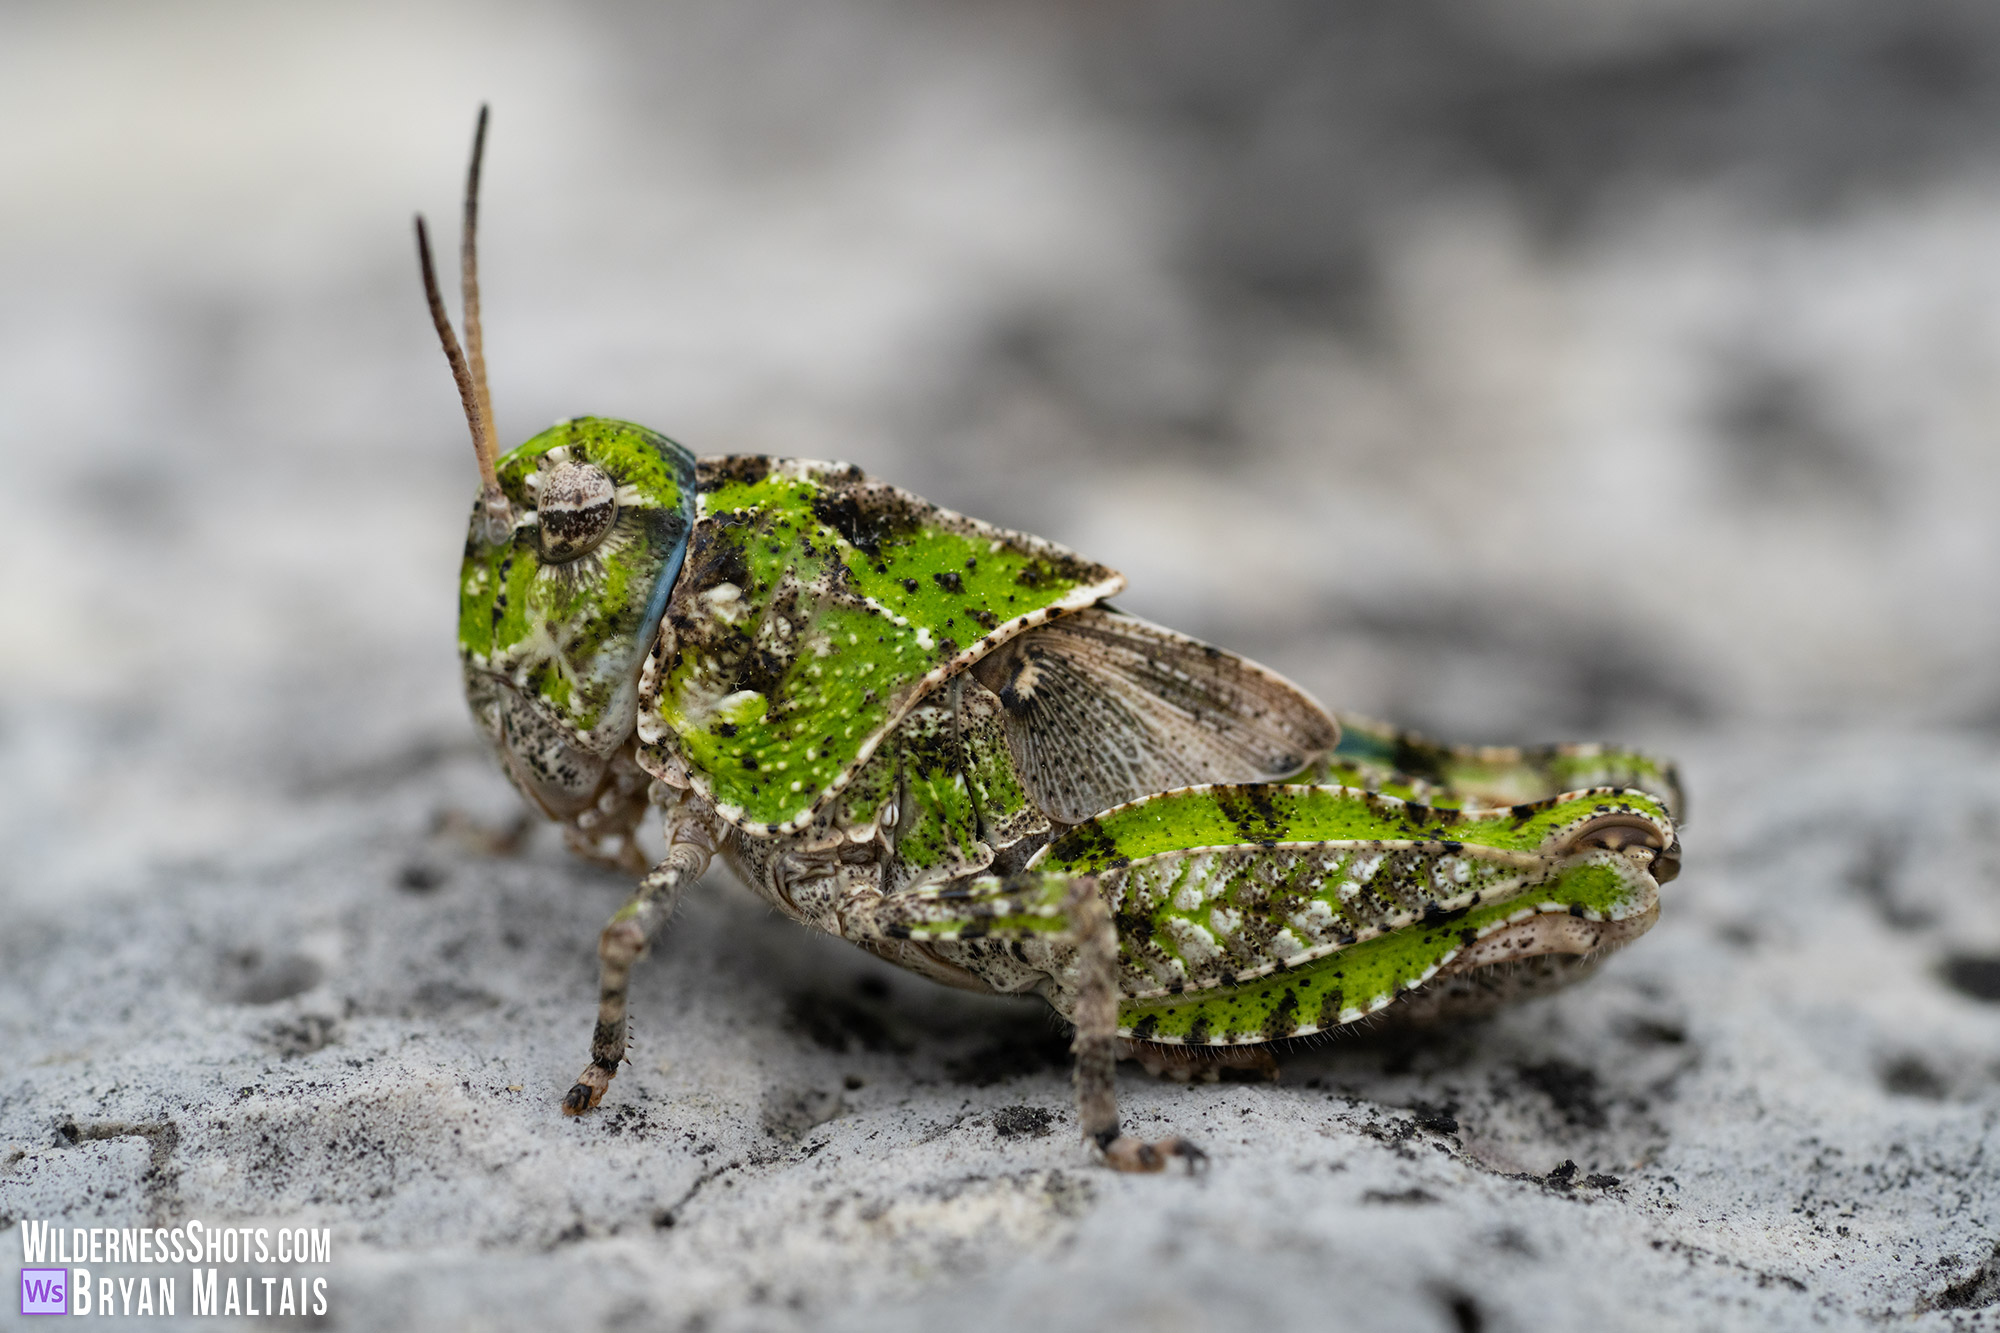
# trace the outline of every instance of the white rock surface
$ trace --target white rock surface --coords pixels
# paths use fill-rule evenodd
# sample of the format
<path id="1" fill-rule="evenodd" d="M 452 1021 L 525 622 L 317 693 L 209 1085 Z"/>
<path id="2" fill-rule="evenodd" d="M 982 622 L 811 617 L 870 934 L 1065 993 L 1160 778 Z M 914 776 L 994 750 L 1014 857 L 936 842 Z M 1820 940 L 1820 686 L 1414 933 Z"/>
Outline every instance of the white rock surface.
<path id="1" fill-rule="evenodd" d="M 204 1221 L 333 1227 L 330 1327 L 1479 1329 L 1981 1327 L 2000 1305 L 2000 782 L 1995 415 L 2000 184 L 1989 139 L 2000 44 L 1982 10 L 1821 4 L 1746 19 L 1735 7 L 1513 0 L 1458 16 L 1315 19 L 1322 6 L 1136 12 L 1097 23 L 1020 5 L 352 9 L 13 8 L 0 66 L 0 444 L 9 479 L 0 586 L 0 1268 L 17 1262 L 21 1218 L 84 1226 Z M 580 409 L 645 419 L 701 448 L 847 457 L 949 505 L 1046 534 L 1128 571 L 1128 608 L 1254 653 L 1332 702 L 1483 740 L 1618 736 L 1679 755 L 1694 809 L 1660 927 L 1586 985 L 1474 1026 L 1412 1039 L 1364 1035 L 1292 1053 L 1280 1085 L 1120 1083 L 1134 1125 L 1197 1138 L 1214 1157 L 1203 1177 L 1117 1178 L 1071 1142 L 1064 1035 L 1036 1008 L 941 990 L 772 918 L 720 873 L 692 897 L 637 979 L 635 1057 L 595 1117 L 557 1114 L 592 1021 L 595 934 L 625 885 L 564 859 L 550 834 L 499 860 L 432 831 L 442 811 L 499 824 L 516 810 L 457 701 L 450 604 L 471 464 L 410 272 L 408 208 L 449 219 L 472 106 L 497 103 L 485 225 L 489 346 L 504 434 Z"/>

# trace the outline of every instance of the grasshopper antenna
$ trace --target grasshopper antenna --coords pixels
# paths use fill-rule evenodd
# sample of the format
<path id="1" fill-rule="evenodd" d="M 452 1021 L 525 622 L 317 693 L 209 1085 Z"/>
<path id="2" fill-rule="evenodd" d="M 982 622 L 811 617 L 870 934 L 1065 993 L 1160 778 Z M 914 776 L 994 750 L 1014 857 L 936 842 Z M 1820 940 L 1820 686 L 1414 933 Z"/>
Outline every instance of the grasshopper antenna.
<path id="1" fill-rule="evenodd" d="M 465 351 L 490 446 L 495 438 L 494 420 L 484 357 L 477 268 L 476 242 L 479 188 L 489 109 L 485 103 L 480 108 L 468 172 L 462 224 L 461 267 L 462 308 L 465 327 Z"/>
<path id="2" fill-rule="evenodd" d="M 471 432 L 482 482 L 481 504 L 488 540 L 502 540 L 512 527 L 512 511 L 499 483 L 492 411 L 485 369 L 477 276 L 476 244 L 477 198 L 489 109 L 481 105 L 466 186 L 461 255 L 461 283 L 466 335 L 462 351 L 444 306 L 423 216 L 417 215 L 415 225 L 421 268 L 430 314 L 451 368 Z"/>

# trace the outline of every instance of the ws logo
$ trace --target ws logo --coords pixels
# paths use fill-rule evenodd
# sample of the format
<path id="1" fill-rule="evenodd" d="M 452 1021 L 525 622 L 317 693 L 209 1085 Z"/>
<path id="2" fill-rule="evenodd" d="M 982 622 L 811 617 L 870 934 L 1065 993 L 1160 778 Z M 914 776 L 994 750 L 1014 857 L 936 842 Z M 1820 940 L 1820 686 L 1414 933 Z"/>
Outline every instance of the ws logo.
<path id="1" fill-rule="evenodd" d="M 69 1271 L 65 1268 L 24 1268 L 21 1272 L 21 1314 L 26 1315 L 65 1315 L 69 1313 Z"/>

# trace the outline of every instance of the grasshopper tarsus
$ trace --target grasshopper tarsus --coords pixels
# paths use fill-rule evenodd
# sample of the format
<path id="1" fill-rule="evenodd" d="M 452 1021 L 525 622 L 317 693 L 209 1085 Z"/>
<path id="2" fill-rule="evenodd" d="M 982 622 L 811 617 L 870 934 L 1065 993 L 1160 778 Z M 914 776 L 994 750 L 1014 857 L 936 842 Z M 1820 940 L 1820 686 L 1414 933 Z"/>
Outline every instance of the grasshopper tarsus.
<path id="1" fill-rule="evenodd" d="M 609 1076 L 593 1064 L 565 1094 L 561 1104 L 563 1113 L 569 1116 L 581 1115 L 597 1107 L 609 1085 Z"/>
<path id="2" fill-rule="evenodd" d="M 1104 1162 L 1113 1169 L 1129 1173 L 1157 1173 L 1164 1170 L 1171 1160 L 1178 1158 L 1184 1162 L 1190 1175 L 1198 1174 L 1205 1169 L 1209 1159 L 1207 1154 L 1188 1140 L 1175 1136 L 1155 1142 L 1146 1142 L 1127 1135 L 1121 1135 L 1103 1148 Z"/>

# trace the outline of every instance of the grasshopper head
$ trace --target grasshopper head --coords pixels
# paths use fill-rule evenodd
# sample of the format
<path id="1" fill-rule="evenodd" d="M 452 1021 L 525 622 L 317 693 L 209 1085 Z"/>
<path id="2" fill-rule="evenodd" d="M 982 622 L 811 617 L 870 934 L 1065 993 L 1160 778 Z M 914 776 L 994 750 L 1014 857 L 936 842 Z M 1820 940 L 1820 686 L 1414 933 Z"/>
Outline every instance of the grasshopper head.
<path id="1" fill-rule="evenodd" d="M 482 483 L 466 541 L 460 580 L 459 641 L 468 703 L 518 789 L 549 816 L 570 821 L 592 807 L 636 725 L 638 673 L 681 566 L 695 509 L 694 458 L 685 448 L 650 430 L 625 422 L 590 417 L 561 422 L 502 457 L 496 457 L 481 338 L 475 250 L 477 189 L 487 115 L 482 107 L 467 185 L 462 263 L 466 342 L 462 350 L 444 311 L 423 220 L 417 219 L 419 254 L 433 320 L 453 370 L 474 442 Z"/>
<path id="2" fill-rule="evenodd" d="M 496 471 L 511 523 L 494 532 L 484 494 L 474 507 L 460 577 L 459 641 L 468 703 L 517 787 L 552 817 L 567 819 L 592 803 L 611 759 L 631 737 L 636 721 L 638 675 L 684 557 L 695 497 L 693 456 L 680 445 L 640 425 L 585 417 L 557 424 L 500 459 Z"/>

